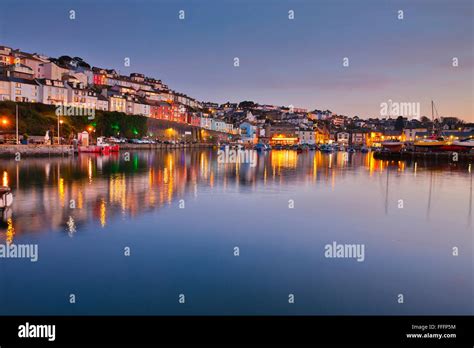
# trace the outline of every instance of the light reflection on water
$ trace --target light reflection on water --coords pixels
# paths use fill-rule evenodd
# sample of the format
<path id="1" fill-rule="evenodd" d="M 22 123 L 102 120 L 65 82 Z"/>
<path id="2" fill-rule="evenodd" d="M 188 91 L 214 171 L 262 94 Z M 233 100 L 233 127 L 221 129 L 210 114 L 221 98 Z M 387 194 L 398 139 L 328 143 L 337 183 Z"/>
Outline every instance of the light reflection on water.
<path id="1" fill-rule="evenodd" d="M 129 162 L 118 156 L 81 155 L 77 158 L 26 159 L 19 162 L 1 160 L 2 182 L 11 185 L 15 196 L 11 210 L 4 213 L 0 234 L 1 243 L 38 243 L 39 261 L 0 259 L 0 314 L 472 314 L 472 170 L 469 164 L 438 164 L 375 160 L 372 155 L 310 152 L 301 154 L 291 151 L 273 151 L 259 155 L 256 167 L 245 164 L 218 164 L 216 151 L 206 150 L 132 152 Z M 350 259 L 326 259 L 323 246 L 332 242 L 365 244 L 366 260 L 360 263 Z M 67 303 L 69 293 L 75 293 L 79 300 L 75 306 Z M 177 299 L 179 293 L 186 293 L 187 305 L 179 305 Z M 398 304 L 396 300 L 399 293 L 404 294 L 405 304 Z M 289 293 L 295 294 L 295 304 L 288 304 Z M 240 256 L 232 256 L 235 245 L 241 249 Z M 124 257 L 124 247 L 130 247 L 132 256 Z M 453 247 L 459 247 L 459 256 L 452 256 Z"/>

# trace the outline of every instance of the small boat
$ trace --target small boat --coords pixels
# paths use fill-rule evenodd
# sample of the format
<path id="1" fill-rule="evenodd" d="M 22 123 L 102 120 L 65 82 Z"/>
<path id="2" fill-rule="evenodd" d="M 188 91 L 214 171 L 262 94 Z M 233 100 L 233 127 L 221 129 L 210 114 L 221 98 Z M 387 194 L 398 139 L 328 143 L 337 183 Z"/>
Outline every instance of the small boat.
<path id="1" fill-rule="evenodd" d="M 321 152 L 333 152 L 333 148 L 329 145 L 325 144 L 322 144 L 319 149 L 320 149 Z"/>
<path id="2" fill-rule="evenodd" d="M 95 145 L 91 145 L 85 146 L 82 145 L 78 146 L 78 152 L 81 153 L 101 153 L 102 149 L 101 147 Z"/>
<path id="3" fill-rule="evenodd" d="M 432 134 L 428 137 L 414 142 L 415 151 L 419 151 L 419 150 L 427 152 L 428 151 L 442 151 L 443 147 L 450 145 L 444 138 L 440 136 L 439 131 L 435 129 L 434 118 L 434 110 L 435 106 L 433 101 L 431 101 L 431 110 L 433 126 Z"/>
<path id="4" fill-rule="evenodd" d="M 474 139 L 470 138 L 466 139 L 457 141 L 453 141 L 452 145 L 459 146 L 465 148 L 474 149 Z"/>
<path id="5" fill-rule="evenodd" d="M 78 152 L 83 153 L 93 153 L 108 154 L 112 152 L 119 152 L 119 144 L 111 145 L 105 142 L 104 137 L 100 137 L 98 138 L 97 139 L 97 145 L 82 145 L 78 146 Z"/>
<path id="6" fill-rule="evenodd" d="M 0 187 L 0 209 L 5 209 L 9 207 L 13 202 L 13 195 L 11 191 L 11 188 L 7 186 L 4 186 Z"/>
<path id="7" fill-rule="evenodd" d="M 424 139 L 414 142 L 414 146 L 416 150 L 429 151 L 440 151 L 445 146 L 450 144 L 442 138 L 434 136 L 429 138 Z"/>
<path id="8" fill-rule="evenodd" d="M 117 152 L 119 151 L 119 144 L 111 145 L 106 142 L 104 137 L 98 137 L 97 140 L 97 146 L 101 148 L 102 149 L 100 149 L 102 153 Z"/>
<path id="9" fill-rule="evenodd" d="M 440 151 L 453 152 L 468 152 L 472 149 L 474 148 L 474 147 L 466 146 L 461 145 L 460 142 L 456 142 L 449 143 L 440 147 Z"/>
<path id="10" fill-rule="evenodd" d="M 403 147 L 403 143 L 399 141 L 385 141 L 381 143 L 381 144 L 384 150 L 386 150 L 390 152 L 399 152 L 401 151 Z"/>

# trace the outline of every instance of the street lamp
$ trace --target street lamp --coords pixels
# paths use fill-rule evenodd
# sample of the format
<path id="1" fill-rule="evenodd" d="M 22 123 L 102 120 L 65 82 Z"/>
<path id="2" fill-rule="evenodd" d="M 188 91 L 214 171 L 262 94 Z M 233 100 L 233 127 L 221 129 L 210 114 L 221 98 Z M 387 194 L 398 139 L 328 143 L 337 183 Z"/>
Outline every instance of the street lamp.
<path id="1" fill-rule="evenodd" d="M 64 121 L 62 120 L 60 120 L 60 116 L 58 114 L 58 145 L 60 145 L 61 144 L 60 139 L 60 125 L 62 125 Z"/>
<path id="2" fill-rule="evenodd" d="M 19 144 L 18 125 L 18 119 L 19 115 L 18 108 L 18 103 L 16 103 L 16 142 L 17 146 Z"/>

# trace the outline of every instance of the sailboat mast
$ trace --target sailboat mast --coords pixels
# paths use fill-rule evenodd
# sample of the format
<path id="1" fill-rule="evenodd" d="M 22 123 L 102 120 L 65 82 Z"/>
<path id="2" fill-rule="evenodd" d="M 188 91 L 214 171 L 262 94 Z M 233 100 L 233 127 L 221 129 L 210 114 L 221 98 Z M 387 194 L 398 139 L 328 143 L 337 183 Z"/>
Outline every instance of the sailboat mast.
<path id="1" fill-rule="evenodd" d="M 432 99 L 431 103 L 432 111 L 432 134 L 435 134 L 435 130 L 434 117 L 434 103 Z"/>

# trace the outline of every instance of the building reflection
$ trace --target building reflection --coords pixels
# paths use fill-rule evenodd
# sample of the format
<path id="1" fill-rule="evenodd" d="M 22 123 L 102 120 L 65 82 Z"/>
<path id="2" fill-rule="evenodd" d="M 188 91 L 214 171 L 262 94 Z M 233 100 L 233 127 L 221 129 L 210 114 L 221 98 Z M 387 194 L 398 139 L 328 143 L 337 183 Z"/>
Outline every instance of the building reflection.
<path id="1" fill-rule="evenodd" d="M 383 181 L 385 172 L 390 169 L 391 175 L 415 175 L 423 171 L 468 171 L 467 165 L 433 164 L 417 162 L 389 161 L 375 160 L 372 154 L 354 154 L 341 152 L 326 154 L 319 152 L 309 152 L 298 154 L 294 151 L 276 150 L 260 154 L 254 166 L 247 163 L 218 164 L 216 150 L 206 150 L 147 151 L 132 153 L 128 161 L 121 155 L 109 156 L 84 155 L 74 158 L 38 159 L 26 159 L 19 162 L 1 160 L 3 185 L 11 186 L 15 196 L 11 214 L 4 219 L 0 231 L 0 237 L 10 244 L 16 236 L 26 233 L 60 230 L 72 236 L 80 231 L 83 224 L 95 223 L 104 229 L 114 220 L 126 216 L 131 218 L 145 212 L 159 209 L 165 205 L 177 204 L 178 200 L 188 197 L 197 198 L 202 189 L 210 190 L 217 189 L 254 191 L 258 186 L 303 185 L 326 185 L 335 188 L 339 181 L 355 171 L 374 177 L 379 176 Z"/>

